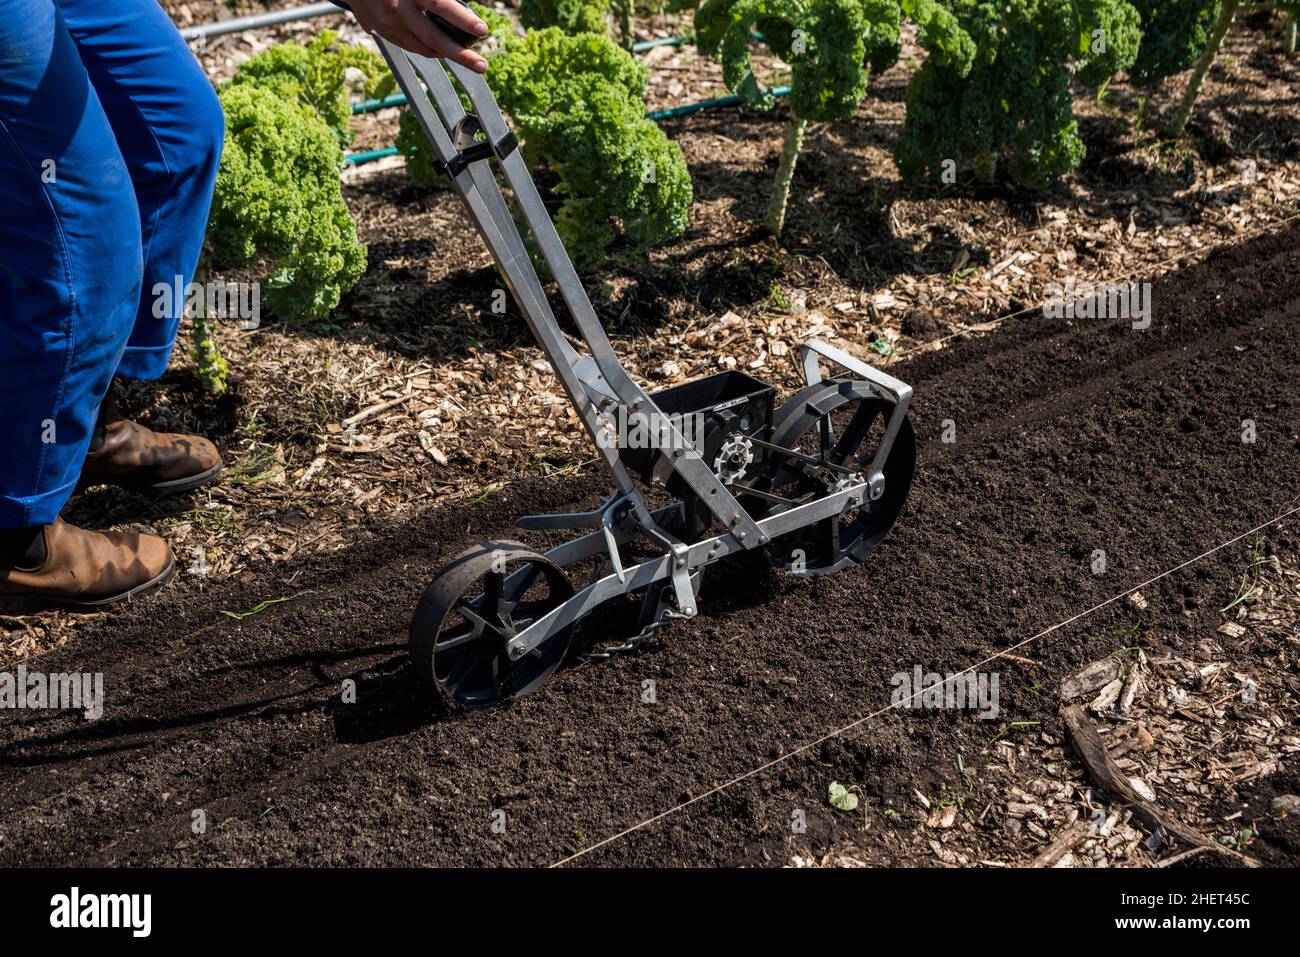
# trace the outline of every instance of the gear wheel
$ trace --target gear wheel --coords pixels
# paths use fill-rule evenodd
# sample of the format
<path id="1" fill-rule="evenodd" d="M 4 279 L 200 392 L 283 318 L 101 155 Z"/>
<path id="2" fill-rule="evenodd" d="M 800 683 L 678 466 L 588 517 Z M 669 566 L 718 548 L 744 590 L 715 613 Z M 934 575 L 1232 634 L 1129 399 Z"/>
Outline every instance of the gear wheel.
<path id="1" fill-rule="evenodd" d="M 713 463 L 716 475 L 723 484 L 731 484 L 744 478 L 749 467 L 754 461 L 754 447 L 748 436 L 737 432 L 727 438 L 720 447 Z"/>

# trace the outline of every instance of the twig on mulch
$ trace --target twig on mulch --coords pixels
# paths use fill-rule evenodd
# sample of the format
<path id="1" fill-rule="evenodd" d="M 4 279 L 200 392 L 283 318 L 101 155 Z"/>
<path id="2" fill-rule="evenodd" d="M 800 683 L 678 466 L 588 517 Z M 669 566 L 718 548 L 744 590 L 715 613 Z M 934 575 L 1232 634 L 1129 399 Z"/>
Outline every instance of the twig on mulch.
<path id="1" fill-rule="evenodd" d="M 416 398 L 416 393 L 412 392 L 393 399 L 372 405 L 354 415 L 343 420 L 343 428 L 349 429 L 373 416 Z"/>
<path id="2" fill-rule="evenodd" d="M 1082 819 L 1077 819 L 1039 854 L 1029 866 L 1033 868 L 1050 868 L 1057 864 L 1085 835 L 1087 831 L 1087 823 Z"/>
<path id="3" fill-rule="evenodd" d="M 1201 847 L 1231 858 L 1251 867 L 1260 866 L 1254 859 L 1223 846 L 1184 824 L 1143 797 L 1130 785 L 1104 745 L 1096 728 L 1081 705 L 1066 705 L 1061 709 L 1060 714 L 1076 754 L 1083 763 L 1095 784 L 1115 801 L 1131 808 L 1135 816 L 1144 822 L 1154 834 L 1170 834 L 1190 847 Z"/>
<path id="4" fill-rule="evenodd" d="M 1161 869 L 1170 867 L 1176 864 L 1204 853 L 1212 849 L 1204 846 L 1197 846 L 1160 861 L 1156 866 Z"/>

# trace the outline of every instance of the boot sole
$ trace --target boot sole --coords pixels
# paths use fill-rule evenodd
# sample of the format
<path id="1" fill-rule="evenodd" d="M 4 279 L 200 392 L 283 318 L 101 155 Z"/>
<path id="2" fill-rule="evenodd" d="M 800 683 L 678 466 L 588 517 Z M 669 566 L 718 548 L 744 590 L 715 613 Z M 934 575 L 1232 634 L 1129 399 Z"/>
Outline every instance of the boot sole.
<path id="1" fill-rule="evenodd" d="M 111 485 L 135 492 L 146 493 L 163 496 L 187 492 L 210 484 L 217 480 L 223 471 L 223 461 L 219 459 L 216 464 L 203 472 L 173 480 L 156 483 L 142 483 L 121 479 L 86 479 L 79 482 L 75 491 L 79 493 L 89 488 L 101 485 Z"/>
<path id="2" fill-rule="evenodd" d="M 0 595 L 0 607 L 20 615 L 49 610 L 62 610 L 91 612 L 105 609 L 116 604 L 146 595 L 163 587 L 174 577 L 177 570 L 174 555 L 165 570 L 150 580 L 119 594 L 102 598 L 92 599 L 35 594 Z"/>

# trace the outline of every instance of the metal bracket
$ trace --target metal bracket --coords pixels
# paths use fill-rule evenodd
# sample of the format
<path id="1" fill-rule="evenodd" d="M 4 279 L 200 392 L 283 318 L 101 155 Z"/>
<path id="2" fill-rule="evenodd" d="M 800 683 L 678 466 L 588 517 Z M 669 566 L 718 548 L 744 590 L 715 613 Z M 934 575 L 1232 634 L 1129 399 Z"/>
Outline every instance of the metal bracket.
<path id="1" fill-rule="evenodd" d="M 744 550 L 742 545 L 731 535 L 723 533 L 687 546 L 685 567 L 678 567 L 679 551 L 656 557 L 624 569 L 623 581 L 612 574 L 593 582 L 582 589 L 571 599 L 528 626 L 511 640 L 527 651 L 533 649 L 559 630 L 583 617 L 590 609 L 615 596 L 648 587 L 660 582 L 672 581 L 675 595 L 685 615 L 685 608 L 695 608 L 694 590 L 691 581 L 692 573 L 727 556 Z M 768 538 L 773 538 L 839 514 L 851 498 L 860 498 L 865 488 L 864 483 L 857 483 L 813 501 L 765 518 L 758 523 Z M 563 565 L 588 548 L 588 536 L 573 542 L 565 543 L 548 552 L 546 558 Z M 594 536 L 599 540 L 602 533 L 594 532 Z"/>
<path id="2" fill-rule="evenodd" d="M 466 114 L 451 128 L 452 140 L 457 152 L 445 161 L 440 158 L 435 159 L 432 164 L 438 173 L 454 178 L 471 163 L 494 156 L 501 160 L 518 148 L 518 142 L 514 132 L 509 130 L 495 142 L 478 138 L 479 134 L 487 135 L 475 114 Z"/>

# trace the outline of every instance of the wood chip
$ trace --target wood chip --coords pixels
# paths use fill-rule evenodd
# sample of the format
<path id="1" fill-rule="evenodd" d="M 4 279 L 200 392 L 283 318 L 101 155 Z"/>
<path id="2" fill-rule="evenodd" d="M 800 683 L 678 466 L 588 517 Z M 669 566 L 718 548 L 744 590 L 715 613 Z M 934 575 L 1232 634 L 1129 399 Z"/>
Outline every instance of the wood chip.
<path id="1" fill-rule="evenodd" d="M 1059 691 L 1061 699 L 1068 702 L 1093 692 L 1118 679 L 1122 669 L 1121 663 L 1116 658 L 1106 658 L 1091 663 L 1069 678 L 1062 682 Z"/>
<path id="2" fill-rule="evenodd" d="M 1149 801 L 1156 801 L 1156 795 L 1147 782 L 1140 777 L 1130 776 L 1127 780 L 1131 787 L 1140 795 L 1145 799 Z"/>
<path id="3" fill-rule="evenodd" d="M 1119 709 L 1121 713 L 1127 713 L 1131 708 L 1137 696 L 1145 687 L 1141 669 L 1135 666 L 1131 670 L 1124 682 L 1123 690 L 1119 698 Z"/>
<path id="4" fill-rule="evenodd" d="M 1090 703 L 1089 708 L 1097 713 L 1108 710 L 1117 702 L 1123 689 L 1124 683 L 1121 678 L 1116 678 L 1103 687 L 1101 691 L 1094 700 Z"/>
<path id="5" fill-rule="evenodd" d="M 949 828 L 953 826 L 958 812 L 958 808 L 956 804 L 934 809 L 927 821 L 927 826 L 933 828 Z"/>
<path id="6" fill-rule="evenodd" d="M 353 416 L 343 420 L 342 425 L 344 430 L 352 428 L 356 425 L 380 413 L 411 400 L 416 397 L 417 393 L 413 392 L 396 398 L 370 406 Z"/>
<path id="7" fill-rule="evenodd" d="M 1083 838 L 1087 831 L 1087 824 L 1081 819 L 1076 819 L 1073 823 L 1035 857 L 1030 866 L 1036 868 L 1044 868 L 1056 866 L 1063 861 L 1070 850 Z"/>

